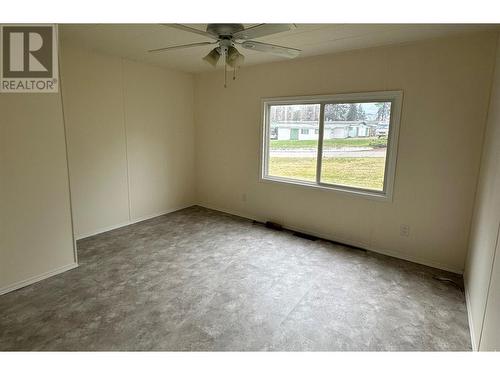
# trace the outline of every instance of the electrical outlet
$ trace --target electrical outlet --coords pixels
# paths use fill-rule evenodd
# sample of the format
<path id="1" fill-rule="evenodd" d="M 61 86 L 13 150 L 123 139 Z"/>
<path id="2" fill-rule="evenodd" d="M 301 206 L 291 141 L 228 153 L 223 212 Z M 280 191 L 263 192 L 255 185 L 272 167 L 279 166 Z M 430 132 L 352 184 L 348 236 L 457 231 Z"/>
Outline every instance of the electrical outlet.
<path id="1" fill-rule="evenodd" d="M 400 235 L 405 237 L 409 237 L 410 231 L 410 226 L 405 224 L 401 224 L 400 227 Z"/>

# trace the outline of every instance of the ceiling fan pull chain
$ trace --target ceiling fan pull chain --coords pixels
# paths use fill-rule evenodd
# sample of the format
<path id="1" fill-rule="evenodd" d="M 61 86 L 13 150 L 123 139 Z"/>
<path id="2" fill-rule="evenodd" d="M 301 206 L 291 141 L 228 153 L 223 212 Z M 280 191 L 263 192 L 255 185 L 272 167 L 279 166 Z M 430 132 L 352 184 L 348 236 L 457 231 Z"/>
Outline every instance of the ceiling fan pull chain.
<path id="1" fill-rule="evenodd" d="M 236 78 L 236 67 L 234 67 L 233 70 L 233 80 L 237 79 Z"/>

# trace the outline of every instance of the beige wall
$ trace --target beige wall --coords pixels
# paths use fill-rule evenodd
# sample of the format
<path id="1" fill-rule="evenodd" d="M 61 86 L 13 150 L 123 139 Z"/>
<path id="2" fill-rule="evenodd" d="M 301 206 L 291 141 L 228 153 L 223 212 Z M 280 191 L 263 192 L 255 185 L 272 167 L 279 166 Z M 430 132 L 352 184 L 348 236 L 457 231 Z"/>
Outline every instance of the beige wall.
<path id="1" fill-rule="evenodd" d="M 76 266 L 72 235 L 70 205 L 62 108 L 59 94 L 0 94 L 0 294 L 26 285 L 47 276 Z"/>
<path id="2" fill-rule="evenodd" d="M 492 280 L 492 270 L 495 251 L 499 252 L 497 246 L 500 221 L 500 48 L 497 48 L 496 67 L 489 110 L 487 130 L 485 135 L 480 177 L 477 192 L 469 252 L 466 265 L 465 277 L 467 293 L 468 308 L 475 347 L 486 350 L 493 349 L 500 350 L 499 334 L 500 330 L 500 305 L 499 301 L 500 291 L 500 261 L 497 253 Z M 485 314 L 486 304 L 488 308 L 483 329 L 483 318 Z"/>
<path id="3" fill-rule="evenodd" d="M 168 71 L 132 62 L 124 61 L 124 90 L 125 118 L 129 167 L 131 207 L 131 218 L 136 219 L 158 215 L 165 212 L 175 210 L 195 203 L 194 146 L 194 117 L 193 113 L 194 97 L 194 80 L 190 75 Z"/>
<path id="4" fill-rule="evenodd" d="M 500 232 L 497 238 L 496 255 L 493 264 L 489 289 L 484 318 L 484 322 L 480 340 L 479 349 L 483 351 L 500 351 L 500 242 Z"/>
<path id="5" fill-rule="evenodd" d="M 188 206 L 194 204 L 194 166 L 193 79 L 191 75 L 166 70 L 118 58 L 105 56 L 62 43 L 62 80 L 65 115 L 68 132 L 68 153 L 72 192 L 75 232 L 79 238 Z"/>
<path id="6" fill-rule="evenodd" d="M 478 172 L 495 50 L 495 35 L 486 33 L 386 47 L 243 68 L 237 80 L 224 90 L 222 71 L 198 75 L 196 82 L 195 98 L 197 190 L 199 204 L 261 220 L 275 220 L 287 226 L 422 263 L 459 272 L 463 270 Z M 259 159 L 262 97 L 288 96 L 386 90 L 404 90 L 399 147 L 393 202 L 381 202 L 335 192 L 269 182 L 259 182 Z M 399 233 L 400 224 L 410 224 L 410 237 L 401 237 Z"/>

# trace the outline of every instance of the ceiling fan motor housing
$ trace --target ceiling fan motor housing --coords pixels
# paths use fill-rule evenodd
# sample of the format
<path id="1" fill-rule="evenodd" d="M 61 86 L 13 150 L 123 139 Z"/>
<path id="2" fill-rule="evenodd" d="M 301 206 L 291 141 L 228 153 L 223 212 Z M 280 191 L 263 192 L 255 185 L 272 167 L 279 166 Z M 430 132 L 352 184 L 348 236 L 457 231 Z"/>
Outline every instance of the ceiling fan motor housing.
<path id="1" fill-rule="evenodd" d="M 220 37 L 232 37 L 232 33 L 233 34 L 239 31 L 244 30 L 244 28 L 243 24 L 208 24 L 207 27 L 206 31 L 211 34 L 216 35 Z"/>

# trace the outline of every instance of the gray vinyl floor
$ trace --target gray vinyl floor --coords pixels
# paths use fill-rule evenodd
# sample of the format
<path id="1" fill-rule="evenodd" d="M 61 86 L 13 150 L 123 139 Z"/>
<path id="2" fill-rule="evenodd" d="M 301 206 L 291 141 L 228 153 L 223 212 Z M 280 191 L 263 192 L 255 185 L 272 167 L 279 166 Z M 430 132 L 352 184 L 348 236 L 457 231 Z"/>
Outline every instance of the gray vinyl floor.
<path id="1" fill-rule="evenodd" d="M 291 233 L 274 231 L 247 220 L 198 207 L 187 209 L 78 241 L 80 267 L 0 297 L 0 350 L 171 350 L 292 351 L 471 350 L 464 295 L 456 285 L 436 280 L 436 276 L 450 277 L 462 282 L 459 276 L 416 264 L 320 240 L 313 241 L 297 237 Z"/>

